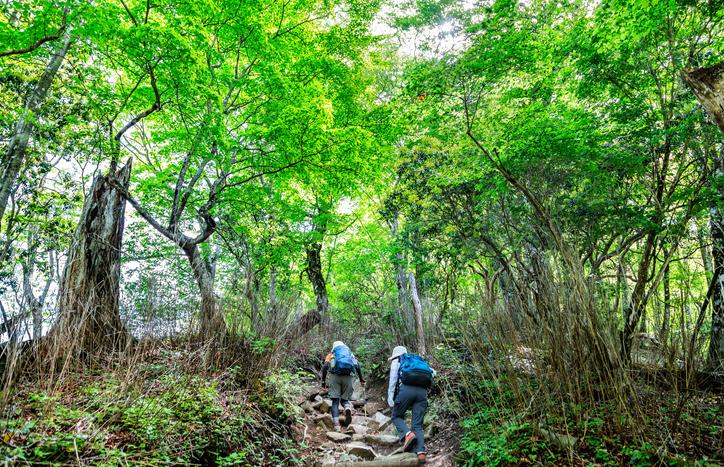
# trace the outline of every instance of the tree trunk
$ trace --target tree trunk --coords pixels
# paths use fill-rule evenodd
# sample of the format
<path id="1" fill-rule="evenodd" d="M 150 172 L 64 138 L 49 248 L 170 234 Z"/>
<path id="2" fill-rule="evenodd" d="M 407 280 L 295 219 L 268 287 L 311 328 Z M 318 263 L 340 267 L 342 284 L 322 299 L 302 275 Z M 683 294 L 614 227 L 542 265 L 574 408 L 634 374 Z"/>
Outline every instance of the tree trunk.
<path id="1" fill-rule="evenodd" d="M 724 297 L 724 219 L 721 212 L 717 207 L 711 208 L 711 233 L 714 246 L 713 251 L 714 275 L 715 283 L 711 301 L 712 309 L 712 323 L 708 361 L 708 365 L 711 370 L 720 371 L 724 370 L 724 305 L 723 301 Z M 724 170 L 722 170 L 722 165 L 724 158 L 719 158 L 717 172 L 719 177 L 724 177 Z"/>
<path id="2" fill-rule="evenodd" d="M 258 282 L 253 268 L 247 267 L 246 276 L 245 294 L 249 302 L 251 313 L 250 320 L 252 329 L 255 329 L 259 321 L 259 308 L 256 295 Z"/>
<path id="3" fill-rule="evenodd" d="M 269 301 L 270 299 L 269 316 L 271 317 L 272 321 L 276 321 L 277 298 L 277 272 L 275 266 L 270 266 L 269 289 Z"/>
<path id="4" fill-rule="evenodd" d="M 713 272 L 712 260 L 706 240 L 706 233 L 704 228 L 698 227 L 697 230 L 697 236 L 699 244 L 702 261 L 708 280 L 712 277 L 714 270 Z"/>
<path id="5" fill-rule="evenodd" d="M 398 294 L 398 312 L 401 323 L 403 323 L 405 334 L 411 334 L 414 329 L 414 315 L 410 307 L 410 301 L 408 297 L 408 290 L 409 286 L 406 273 L 407 259 L 405 254 L 401 251 L 396 251 L 393 260 L 396 272 L 395 275 L 395 282 Z M 393 240 L 397 237 L 399 225 L 398 220 L 398 215 L 396 212 L 393 217 L 387 221 Z"/>
<path id="6" fill-rule="evenodd" d="M 82 356 L 121 349 L 128 343 L 129 335 L 120 319 L 119 310 L 119 287 L 121 248 L 124 225 L 125 201 L 120 189 L 127 189 L 131 168 L 131 160 L 116 173 L 96 177 L 85 201 L 84 208 L 71 245 L 60 285 L 58 310 L 59 318 L 51 333 L 56 343 L 67 350 L 66 354 Z"/>
<path id="7" fill-rule="evenodd" d="M 214 290 L 214 279 L 212 274 L 211 265 L 207 263 L 202 256 L 197 243 L 189 242 L 181 246 L 188 259 L 195 279 L 199 288 L 201 301 L 200 324 L 200 336 L 205 340 L 211 342 L 223 340 L 225 333 L 225 325 L 222 313 L 218 306 L 216 296 Z"/>
<path id="8" fill-rule="evenodd" d="M 307 264 L 307 274 L 314 290 L 316 301 L 316 309 L 319 313 L 322 319 L 326 319 L 328 315 L 329 305 L 325 279 L 323 274 L 321 258 L 321 250 L 322 246 L 320 242 L 315 242 L 308 246 L 306 250 Z"/>
<path id="9" fill-rule="evenodd" d="M 666 344 L 668 340 L 670 326 L 671 312 L 671 302 L 670 279 L 670 267 L 667 263 L 664 273 L 663 283 L 664 295 L 664 310 L 661 330 L 661 334 L 659 339 L 662 343 Z"/>
<path id="10" fill-rule="evenodd" d="M 710 67 L 683 71 L 682 76 L 683 80 L 691 87 L 693 92 L 704 108 L 711 116 L 717 124 L 720 130 L 724 133 L 724 61 Z"/>
<path id="11" fill-rule="evenodd" d="M 712 295 L 712 324 L 708 362 L 708 366 L 713 370 L 724 370 L 724 221 L 724 215 L 721 211 L 721 207 L 724 201 L 724 193 L 719 191 L 715 204 L 710 209 L 710 222 L 713 245 L 714 289 Z M 724 133 L 724 61 L 710 67 L 683 71 L 682 78 L 688 84 L 699 101 L 716 123 L 720 130 Z M 724 176 L 724 155 L 721 150 L 714 158 L 714 180 L 721 180 Z"/>
<path id="12" fill-rule="evenodd" d="M 48 63 L 41 77 L 27 98 L 22 114 L 16 123 L 14 131 L 9 143 L 7 152 L 2 161 L 0 177 L 0 221 L 1 223 L 12 190 L 25 160 L 27 147 L 34 128 L 35 115 L 45 100 L 51 85 L 61 65 L 70 46 L 71 41 L 70 36 L 66 33 L 60 46 L 55 52 Z"/>
<path id="13" fill-rule="evenodd" d="M 417 340 L 417 350 L 420 355 L 427 355 L 422 309 L 421 302 L 419 297 L 417 284 L 415 274 L 410 270 L 409 275 L 410 294 L 415 316 Z"/>
<path id="14" fill-rule="evenodd" d="M 622 357 L 625 362 L 630 362 L 632 340 L 640 317 L 646 304 L 644 299 L 646 286 L 648 282 L 650 265 L 653 255 L 654 246 L 656 238 L 656 233 L 650 232 L 646 238 L 644 248 L 637 272 L 636 282 L 629 303 L 625 305 L 624 320 L 624 326 L 621 345 L 622 351 Z"/>

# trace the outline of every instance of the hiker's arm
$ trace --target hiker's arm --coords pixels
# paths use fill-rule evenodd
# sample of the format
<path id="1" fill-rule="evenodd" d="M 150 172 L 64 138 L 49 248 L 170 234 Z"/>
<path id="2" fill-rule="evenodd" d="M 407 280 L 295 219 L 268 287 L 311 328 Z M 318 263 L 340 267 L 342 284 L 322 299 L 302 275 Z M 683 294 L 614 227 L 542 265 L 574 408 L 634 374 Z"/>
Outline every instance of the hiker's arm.
<path id="1" fill-rule="evenodd" d="M 322 371 L 322 376 L 321 378 L 322 382 L 322 386 L 325 387 L 326 385 L 326 381 L 327 373 L 329 368 L 329 364 L 330 363 L 326 362 L 323 364 Z"/>
<path id="2" fill-rule="evenodd" d="M 356 364 L 355 368 L 359 379 L 361 383 L 365 383 L 365 381 L 362 374 L 360 365 L 358 364 Z"/>
<path id="3" fill-rule="evenodd" d="M 395 389 L 397 385 L 398 380 L 399 364 L 399 360 L 395 358 L 391 363 L 389 379 L 388 394 L 387 402 L 390 407 L 394 406 Z"/>

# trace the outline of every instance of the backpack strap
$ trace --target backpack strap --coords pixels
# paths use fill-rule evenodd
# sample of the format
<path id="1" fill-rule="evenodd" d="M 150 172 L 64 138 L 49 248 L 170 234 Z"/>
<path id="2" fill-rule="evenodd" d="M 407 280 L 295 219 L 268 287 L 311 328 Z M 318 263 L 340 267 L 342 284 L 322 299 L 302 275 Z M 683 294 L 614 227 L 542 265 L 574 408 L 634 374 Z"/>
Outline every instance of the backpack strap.
<path id="1" fill-rule="evenodd" d="M 400 389 L 401 385 L 401 356 L 399 356 L 394 359 L 398 360 L 398 366 L 397 379 L 394 391 L 393 399 L 396 399 Z"/>

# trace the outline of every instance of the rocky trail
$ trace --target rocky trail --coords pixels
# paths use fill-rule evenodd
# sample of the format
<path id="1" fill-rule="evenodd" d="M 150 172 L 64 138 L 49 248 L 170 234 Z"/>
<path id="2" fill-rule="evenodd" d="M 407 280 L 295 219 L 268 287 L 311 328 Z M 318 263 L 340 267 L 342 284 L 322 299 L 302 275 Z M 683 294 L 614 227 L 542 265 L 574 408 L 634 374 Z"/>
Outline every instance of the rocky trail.
<path id="1" fill-rule="evenodd" d="M 353 409 L 351 423 L 347 426 L 342 426 L 340 431 L 335 430 L 331 414 L 331 399 L 326 398 L 317 385 L 311 383 L 305 387 L 304 395 L 300 398 L 299 403 L 305 414 L 305 429 L 302 435 L 310 450 L 309 457 L 315 459 L 314 465 L 325 467 L 364 466 L 376 467 L 413 466 L 419 465 L 415 454 L 402 452 L 398 436 L 390 417 L 390 410 L 384 402 L 382 396 L 368 400 L 363 387 L 356 380 L 352 403 Z M 432 451 L 428 448 L 427 466 L 439 467 L 452 466 L 452 455 Z M 435 423 L 426 420 L 425 429 L 427 443 L 431 441 L 436 429 Z M 345 417 L 341 413 L 340 422 Z"/>

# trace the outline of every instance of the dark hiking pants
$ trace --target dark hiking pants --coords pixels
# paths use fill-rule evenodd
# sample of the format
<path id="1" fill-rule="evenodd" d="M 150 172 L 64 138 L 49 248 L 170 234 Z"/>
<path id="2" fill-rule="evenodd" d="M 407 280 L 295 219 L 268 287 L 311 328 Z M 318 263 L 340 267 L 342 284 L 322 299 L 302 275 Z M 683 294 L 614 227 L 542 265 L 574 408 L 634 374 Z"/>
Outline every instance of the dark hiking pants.
<path id="1" fill-rule="evenodd" d="M 423 421 L 428 406 L 427 395 L 427 389 L 421 387 L 409 386 L 401 384 L 392 409 L 392 421 L 396 428 L 401 439 L 410 430 L 405 422 L 405 414 L 408 409 L 412 408 L 412 430 L 416 436 L 415 452 L 425 452 Z"/>

